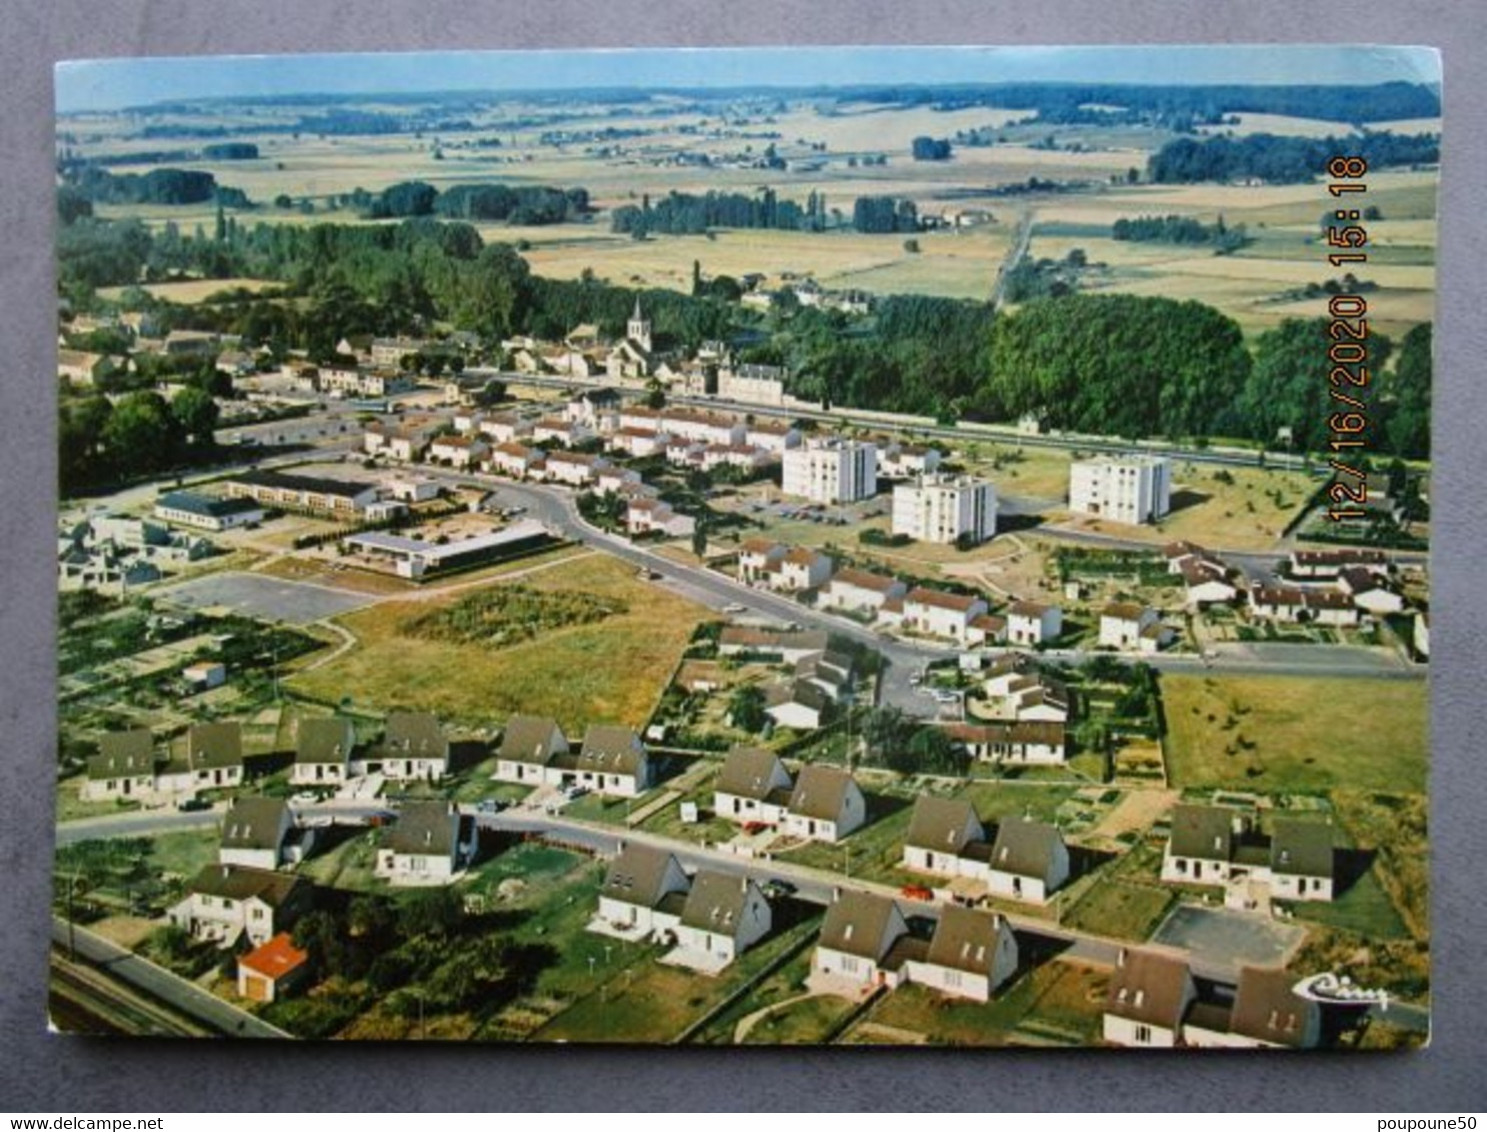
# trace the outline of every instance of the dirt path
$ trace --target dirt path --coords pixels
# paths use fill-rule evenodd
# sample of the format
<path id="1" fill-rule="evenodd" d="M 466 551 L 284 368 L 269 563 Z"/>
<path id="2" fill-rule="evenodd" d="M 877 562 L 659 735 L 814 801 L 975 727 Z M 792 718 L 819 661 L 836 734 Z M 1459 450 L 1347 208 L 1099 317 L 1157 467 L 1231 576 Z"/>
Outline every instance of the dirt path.
<path id="1" fill-rule="evenodd" d="M 1118 804 L 1108 812 L 1099 824 L 1091 832 L 1091 836 L 1113 839 L 1126 832 L 1146 830 L 1180 799 L 1180 791 L 1161 789 L 1136 789 L 1128 791 Z"/>
<path id="2" fill-rule="evenodd" d="M 798 1003 L 816 997 L 829 997 L 823 992 L 808 992 L 781 1001 L 760 1009 L 742 1018 L 736 1025 L 733 1037 L 733 1044 L 741 1045 L 746 1037 L 757 1024 L 772 1013 L 785 1009 Z"/>

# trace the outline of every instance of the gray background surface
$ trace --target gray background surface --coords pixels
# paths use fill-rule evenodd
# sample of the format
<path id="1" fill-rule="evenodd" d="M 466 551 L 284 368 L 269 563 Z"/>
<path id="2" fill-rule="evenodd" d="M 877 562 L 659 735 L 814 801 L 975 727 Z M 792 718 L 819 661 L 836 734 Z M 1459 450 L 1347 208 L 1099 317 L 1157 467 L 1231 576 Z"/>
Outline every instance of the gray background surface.
<path id="1" fill-rule="evenodd" d="M 1134 1108 L 1440 1110 L 1484 1108 L 1483 1036 L 1484 870 L 1481 664 L 1484 623 L 1484 496 L 1474 471 L 1487 417 L 1483 383 L 1484 125 L 1487 7 L 1472 0 L 1328 3 L 1263 0 L 1223 7 L 1158 0 L 1087 0 L 1009 5 L 907 0 L 746 0 L 649 6 L 639 0 L 478 3 L 468 0 L 368 3 L 345 0 L 115 0 L 88 4 L 3 0 L 0 49 L 5 96 L 0 186 L 3 382 L 0 387 L 0 546 L 6 568 L 0 588 L 0 735 L 0 1110 L 103 1111 L 631 1108 L 949 1109 Z M 1446 99 L 1437 344 L 1433 717 L 1435 1035 L 1430 1051 L 1394 1056 L 1169 1056 L 1076 1052 L 742 1051 L 481 1047 L 303 1046 L 87 1040 L 48 1035 L 43 1025 L 54 750 L 51 541 L 55 483 L 51 154 L 53 61 L 97 56 L 460 48 L 875 43 L 1055 44 L 1222 41 L 1428 44 L 1443 48 Z"/>

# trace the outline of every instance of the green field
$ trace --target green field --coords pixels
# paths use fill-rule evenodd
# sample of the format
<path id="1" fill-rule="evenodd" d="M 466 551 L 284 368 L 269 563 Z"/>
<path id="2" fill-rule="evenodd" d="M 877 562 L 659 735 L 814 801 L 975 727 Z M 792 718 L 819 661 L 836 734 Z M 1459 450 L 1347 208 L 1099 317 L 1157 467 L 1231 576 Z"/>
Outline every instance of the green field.
<path id="1" fill-rule="evenodd" d="M 638 581 L 629 567 L 613 559 L 592 556 L 526 576 L 521 584 L 529 590 L 554 594 L 579 591 L 623 604 L 624 611 L 592 624 L 556 628 L 507 647 L 425 640 L 404 628 L 416 618 L 459 602 L 457 595 L 436 596 L 428 602 L 390 601 L 336 619 L 359 639 L 359 645 L 327 665 L 296 675 L 286 682 L 292 690 L 333 704 L 350 694 L 356 706 L 384 710 L 396 706 L 431 711 L 450 722 L 486 723 L 519 712 L 550 714 L 570 733 L 579 734 L 591 721 L 640 725 L 648 718 L 703 610 L 661 589 Z"/>
<path id="2" fill-rule="evenodd" d="M 1428 699 L 1425 681 L 1311 677 L 1163 676 L 1161 686 L 1168 731 L 1166 749 L 1172 784 L 1182 788 L 1229 787 L 1270 792 L 1320 792 L 1337 788 L 1415 793 L 1424 792 L 1428 757 L 1427 735 Z"/>

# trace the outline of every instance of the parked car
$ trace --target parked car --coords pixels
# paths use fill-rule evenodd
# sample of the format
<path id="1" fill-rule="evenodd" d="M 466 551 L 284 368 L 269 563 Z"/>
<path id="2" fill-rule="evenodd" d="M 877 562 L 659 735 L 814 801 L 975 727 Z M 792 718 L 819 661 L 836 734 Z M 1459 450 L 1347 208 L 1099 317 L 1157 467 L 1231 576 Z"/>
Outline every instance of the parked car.
<path id="1" fill-rule="evenodd" d="M 319 795 L 312 791 L 303 791 L 294 795 L 291 799 L 293 802 L 306 805 L 311 805 L 319 803 L 320 799 Z"/>
<path id="2" fill-rule="evenodd" d="M 932 901 L 934 897 L 932 890 L 924 886 L 911 884 L 903 886 L 900 894 L 906 899 L 918 901 Z"/>
<path id="3" fill-rule="evenodd" d="M 575 785 L 564 788 L 563 795 L 567 800 L 575 800 L 589 794 L 589 788 L 579 785 Z"/>
<path id="4" fill-rule="evenodd" d="M 770 828 L 766 823 L 758 821 L 752 821 L 743 824 L 742 831 L 747 835 L 753 836 L 762 833 Z"/>
<path id="5" fill-rule="evenodd" d="M 798 890 L 798 886 L 786 880 L 778 878 L 771 878 L 761 886 L 762 893 L 769 899 L 779 899 L 794 895 Z"/>
<path id="6" fill-rule="evenodd" d="M 477 812 L 483 814 L 493 814 L 499 812 L 506 807 L 507 803 L 498 799 L 484 799 L 479 802 L 477 806 Z"/>
<path id="7" fill-rule="evenodd" d="M 197 812 L 212 809 L 211 803 L 201 798 L 195 796 L 184 798 L 177 802 L 176 809 L 182 812 Z"/>
<path id="8" fill-rule="evenodd" d="M 746 606 L 738 603 L 730 603 L 722 606 L 722 612 L 730 614 L 738 614 L 746 612 Z"/>

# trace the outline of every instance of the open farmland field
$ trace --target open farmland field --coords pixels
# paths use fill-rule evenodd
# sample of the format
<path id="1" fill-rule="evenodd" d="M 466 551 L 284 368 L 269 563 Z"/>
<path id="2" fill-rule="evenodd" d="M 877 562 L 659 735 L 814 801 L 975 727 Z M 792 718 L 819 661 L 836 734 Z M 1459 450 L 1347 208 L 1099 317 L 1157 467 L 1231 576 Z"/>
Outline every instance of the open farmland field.
<path id="1" fill-rule="evenodd" d="M 140 288 L 158 299 L 178 304 L 191 305 L 202 303 L 215 294 L 227 291 L 246 290 L 256 294 L 269 289 L 284 286 L 277 281 L 246 278 L 228 278 L 224 279 L 205 279 L 144 285 Z M 100 297 L 115 302 L 126 288 L 106 288 L 99 291 Z"/>
<path id="2" fill-rule="evenodd" d="M 635 580 L 632 569 L 612 559 L 596 557 L 571 562 L 523 577 L 520 584 L 538 593 L 579 592 L 623 603 L 625 611 L 591 623 L 555 628 L 501 649 L 474 642 L 438 640 L 415 635 L 414 620 L 455 605 L 462 595 L 454 593 L 426 601 L 389 601 L 337 620 L 359 643 L 331 663 L 291 678 L 291 689 L 334 704 L 349 692 L 358 706 L 384 710 L 394 706 L 431 711 L 450 721 L 486 722 L 518 712 L 550 713 L 571 733 L 594 721 L 641 725 L 650 713 L 703 610 L 660 589 Z"/>
<path id="3" fill-rule="evenodd" d="M 1316 792 L 1339 788 L 1411 793 L 1424 792 L 1426 779 L 1428 698 L 1425 682 L 1353 679 L 1168 675 L 1160 680 L 1168 734 L 1166 751 L 1174 787 L 1226 787 L 1277 792 Z"/>

